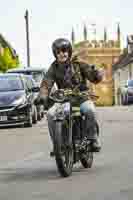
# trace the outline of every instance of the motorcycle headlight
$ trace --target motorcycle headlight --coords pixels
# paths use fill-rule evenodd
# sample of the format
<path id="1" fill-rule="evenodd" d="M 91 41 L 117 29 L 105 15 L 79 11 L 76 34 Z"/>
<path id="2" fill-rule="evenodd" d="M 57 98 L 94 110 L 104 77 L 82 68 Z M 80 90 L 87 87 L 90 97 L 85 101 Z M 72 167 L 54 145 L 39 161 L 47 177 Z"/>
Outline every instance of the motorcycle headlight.
<path id="1" fill-rule="evenodd" d="M 25 104 L 26 101 L 25 96 L 21 96 L 21 97 L 15 100 L 12 104 L 16 106 L 18 105 L 22 105 Z"/>

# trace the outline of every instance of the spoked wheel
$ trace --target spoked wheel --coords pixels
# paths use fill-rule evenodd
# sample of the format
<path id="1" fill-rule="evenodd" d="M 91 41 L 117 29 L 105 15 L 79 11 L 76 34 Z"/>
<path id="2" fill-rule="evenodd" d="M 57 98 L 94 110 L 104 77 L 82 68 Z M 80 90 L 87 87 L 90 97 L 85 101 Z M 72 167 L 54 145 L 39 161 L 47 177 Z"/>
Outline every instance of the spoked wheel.
<path id="1" fill-rule="evenodd" d="M 87 152 L 82 155 L 80 160 L 82 165 L 83 165 L 84 168 L 91 168 L 93 163 L 93 152 Z"/>
<path id="2" fill-rule="evenodd" d="M 56 122 L 55 136 L 54 140 L 54 144 L 55 158 L 58 170 L 61 176 L 66 177 L 70 176 L 72 172 L 73 164 L 73 150 L 72 146 L 67 144 L 63 144 L 63 136 L 62 138 L 63 133 L 63 129 L 62 122 L 58 121 L 59 122 Z"/>

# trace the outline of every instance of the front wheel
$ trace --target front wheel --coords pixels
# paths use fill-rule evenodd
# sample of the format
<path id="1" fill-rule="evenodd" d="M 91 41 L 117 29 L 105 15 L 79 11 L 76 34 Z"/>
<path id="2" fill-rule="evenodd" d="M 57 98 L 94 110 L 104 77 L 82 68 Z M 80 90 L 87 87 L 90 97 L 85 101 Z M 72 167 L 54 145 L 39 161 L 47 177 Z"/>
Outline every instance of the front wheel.
<path id="1" fill-rule="evenodd" d="M 54 144 L 55 158 L 58 170 L 61 176 L 66 177 L 70 176 L 72 172 L 73 164 L 73 149 L 72 144 L 68 144 L 66 141 L 64 144 L 63 140 L 64 142 L 63 135 L 64 133 L 63 128 L 62 121 L 57 121 L 56 124 L 55 133 Z M 69 130 L 70 129 L 66 128 L 67 130 L 68 135 L 67 139 L 69 136 Z"/>

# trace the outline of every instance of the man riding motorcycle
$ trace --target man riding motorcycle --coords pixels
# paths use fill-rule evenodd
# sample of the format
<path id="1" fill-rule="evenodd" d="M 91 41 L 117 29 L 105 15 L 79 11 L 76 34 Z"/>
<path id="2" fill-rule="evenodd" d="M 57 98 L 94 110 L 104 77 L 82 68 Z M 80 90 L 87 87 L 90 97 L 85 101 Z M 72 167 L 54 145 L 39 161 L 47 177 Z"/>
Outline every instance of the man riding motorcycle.
<path id="1" fill-rule="evenodd" d="M 55 123 L 53 119 L 54 116 L 58 106 L 56 103 L 49 108 L 49 99 L 48 97 L 52 88 L 55 82 L 59 89 L 64 89 L 69 88 L 73 90 L 77 86 L 80 91 L 88 91 L 87 80 L 95 84 L 99 83 L 102 79 L 102 75 L 100 71 L 100 70 L 95 69 L 95 68 L 94 64 L 93 66 L 80 62 L 76 59 L 72 59 L 72 46 L 70 42 L 66 39 L 62 38 L 59 38 L 53 42 L 52 47 L 53 53 L 55 57 L 55 60 L 51 65 L 46 75 L 46 79 L 42 81 L 40 93 L 42 92 L 44 96 L 45 107 L 46 106 L 48 110 L 47 116 L 48 120 L 48 125 L 50 136 L 53 141 L 53 137 L 55 128 Z M 101 148 L 100 140 L 95 129 L 94 125 L 96 121 L 95 112 L 95 107 L 92 100 L 91 100 L 87 95 L 82 98 L 75 97 L 77 98 L 73 99 L 73 103 L 80 106 L 80 112 L 85 115 L 87 116 L 87 138 L 92 141 L 94 151 L 98 152 Z M 78 136 L 75 132 L 75 136 L 77 144 L 80 144 L 81 140 L 80 142 Z"/>

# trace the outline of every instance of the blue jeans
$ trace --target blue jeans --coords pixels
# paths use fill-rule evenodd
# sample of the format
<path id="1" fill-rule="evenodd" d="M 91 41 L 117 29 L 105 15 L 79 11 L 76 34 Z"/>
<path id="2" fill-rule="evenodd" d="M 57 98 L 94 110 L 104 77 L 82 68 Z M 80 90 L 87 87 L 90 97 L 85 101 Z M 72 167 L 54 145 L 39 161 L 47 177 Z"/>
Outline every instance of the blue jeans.
<path id="1" fill-rule="evenodd" d="M 97 135 L 94 129 L 94 124 L 96 120 L 95 109 L 94 103 L 90 100 L 88 100 L 84 102 L 80 105 L 80 110 L 81 114 L 85 114 L 83 115 L 87 116 L 87 121 L 86 123 L 88 132 L 87 130 L 87 134 L 88 133 L 87 137 L 90 139 L 96 139 Z M 48 125 L 50 136 L 53 142 L 53 138 L 55 127 L 55 121 L 53 119 L 57 110 L 60 106 L 60 104 L 56 103 L 48 110 L 47 116 L 48 120 Z"/>

